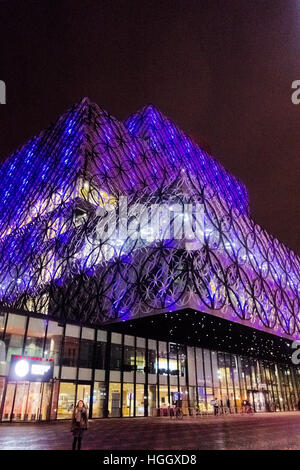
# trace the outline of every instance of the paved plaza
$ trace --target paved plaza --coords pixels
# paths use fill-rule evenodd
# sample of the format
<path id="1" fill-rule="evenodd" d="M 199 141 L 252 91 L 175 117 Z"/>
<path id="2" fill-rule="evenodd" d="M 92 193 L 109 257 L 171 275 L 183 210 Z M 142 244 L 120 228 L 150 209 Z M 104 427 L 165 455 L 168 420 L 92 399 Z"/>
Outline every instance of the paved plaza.
<path id="1" fill-rule="evenodd" d="M 219 417 L 197 418 L 185 418 L 181 421 L 168 418 L 152 418 L 106 419 L 91 421 L 83 440 L 83 449 L 92 450 L 104 449 L 109 450 L 151 450 L 212 449 L 216 450 L 227 449 L 300 449 L 300 413 L 292 412 L 290 413 L 280 413 L 249 415 L 239 415 Z M 0 424 L 0 450 L 15 450 L 19 449 L 34 450 L 67 450 L 71 448 L 72 436 L 69 422 L 56 422 L 49 424 Z"/>

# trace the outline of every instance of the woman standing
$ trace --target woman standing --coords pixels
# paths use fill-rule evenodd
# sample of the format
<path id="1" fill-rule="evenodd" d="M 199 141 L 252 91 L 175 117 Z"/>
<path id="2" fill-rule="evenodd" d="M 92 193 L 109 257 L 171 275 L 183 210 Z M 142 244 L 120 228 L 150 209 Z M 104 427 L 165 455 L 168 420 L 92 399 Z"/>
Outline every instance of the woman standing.
<path id="1" fill-rule="evenodd" d="M 78 442 L 78 450 L 82 449 L 81 448 L 81 443 L 82 439 L 83 431 L 87 429 L 88 425 L 88 418 L 87 409 L 83 401 L 79 400 L 76 406 L 73 411 L 71 425 L 71 431 L 74 437 L 73 441 L 72 450 L 76 450 L 76 445 Z"/>

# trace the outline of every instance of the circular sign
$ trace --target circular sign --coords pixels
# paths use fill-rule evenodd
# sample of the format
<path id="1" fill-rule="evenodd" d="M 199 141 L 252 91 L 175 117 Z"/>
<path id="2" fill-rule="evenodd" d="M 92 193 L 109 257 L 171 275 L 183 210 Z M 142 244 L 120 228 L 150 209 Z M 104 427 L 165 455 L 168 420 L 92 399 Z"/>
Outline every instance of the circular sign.
<path id="1" fill-rule="evenodd" d="M 29 365 L 27 361 L 25 360 L 21 360 L 17 362 L 15 366 L 15 372 L 17 376 L 22 378 L 26 376 L 28 374 L 29 370 Z"/>

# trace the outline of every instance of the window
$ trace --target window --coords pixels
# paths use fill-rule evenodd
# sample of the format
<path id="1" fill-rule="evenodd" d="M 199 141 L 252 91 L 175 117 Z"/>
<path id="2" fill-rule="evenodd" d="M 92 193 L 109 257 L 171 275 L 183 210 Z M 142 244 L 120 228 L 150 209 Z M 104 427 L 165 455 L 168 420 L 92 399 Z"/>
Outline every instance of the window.
<path id="1" fill-rule="evenodd" d="M 148 385 L 148 415 L 151 416 L 156 416 L 157 398 L 157 385 Z"/>
<path id="2" fill-rule="evenodd" d="M 73 325 L 67 325 L 66 328 L 63 352 L 62 365 L 69 367 L 77 367 L 78 355 L 79 351 L 79 347 L 80 327 Z"/>
<path id="3" fill-rule="evenodd" d="M 168 369 L 167 350 L 167 343 L 163 342 L 159 342 L 159 374 L 166 375 L 168 375 Z"/>
<path id="4" fill-rule="evenodd" d="M 120 417 L 120 406 L 121 388 L 121 384 L 119 383 L 112 383 L 112 381 L 109 385 L 109 397 L 108 406 L 109 416 L 112 417 Z"/>
<path id="5" fill-rule="evenodd" d="M 2 339 L 4 332 L 5 323 L 7 314 L 2 314 L 4 313 L 0 312 L 0 340 Z"/>
<path id="6" fill-rule="evenodd" d="M 188 395 L 188 391 L 186 386 L 180 386 L 180 398 L 182 402 L 181 401 L 183 413 L 188 415 L 189 413 L 189 408 Z"/>
<path id="7" fill-rule="evenodd" d="M 29 323 L 25 345 L 24 354 L 27 355 L 41 357 L 43 356 L 44 338 L 45 337 L 46 321 L 41 319 L 30 318 Z"/>
<path id="8" fill-rule="evenodd" d="M 179 373 L 180 377 L 185 377 L 186 375 L 186 358 L 187 360 L 186 353 L 186 347 L 182 345 L 177 345 L 178 355 L 179 369 Z"/>
<path id="9" fill-rule="evenodd" d="M 3 394 L 5 386 L 5 379 L 4 377 L 0 377 L 0 406 L 1 406 Z"/>
<path id="10" fill-rule="evenodd" d="M 75 401 L 75 384 L 71 383 L 61 382 L 60 385 L 58 404 L 57 415 L 57 419 L 62 419 L 71 418 L 73 412 Z"/>
<path id="11" fill-rule="evenodd" d="M 204 371 L 205 376 L 206 400 L 208 411 L 213 411 L 213 407 L 212 407 L 211 403 L 214 398 L 214 394 L 212 378 L 211 365 L 210 351 L 206 349 L 203 349 Z"/>
<path id="12" fill-rule="evenodd" d="M 63 366 L 72 367 L 77 367 L 78 356 L 79 346 L 79 339 L 70 337 L 65 337 L 64 345 L 63 356 L 62 362 Z"/>
<path id="13" fill-rule="evenodd" d="M 143 384 L 136 384 L 136 416 L 144 416 L 145 412 L 145 408 L 147 404 L 147 398 L 145 394 L 145 385 Z"/>
<path id="14" fill-rule="evenodd" d="M 9 362 L 12 354 L 22 354 L 24 336 L 26 323 L 27 318 L 25 316 L 10 314 L 8 320 L 4 341 L 6 345 L 7 353 L 7 362 Z"/>
<path id="15" fill-rule="evenodd" d="M 44 356 L 54 359 L 54 364 L 58 366 L 60 359 L 61 344 L 62 340 L 63 328 L 58 326 L 57 322 L 49 321 L 48 325 L 46 342 L 45 347 Z"/>
<path id="16" fill-rule="evenodd" d="M 145 359 L 145 349 L 141 348 L 137 348 L 136 351 L 136 368 L 137 372 L 142 373 L 146 372 L 145 371 L 145 364 L 146 366 Z"/>
<path id="17" fill-rule="evenodd" d="M 123 412 L 123 417 L 133 417 L 134 415 L 134 385 L 130 383 L 124 383 L 123 386 L 123 407 L 122 414 Z"/>
<path id="18" fill-rule="evenodd" d="M 156 345 L 151 346 L 150 342 L 149 340 L 148 347 L 148 373 L 151 374 L 156 374 L 157 372 L 156 368 L 157 360 L 157 352 L 155 347 Z"/>
<path id="19" fill-rule="evenodd" d="M 90 405 L 90 398 L 91 386 L 88 384 L 78 384 L 77 387 L 76 399 L 75 403 L 77 404 L 79 400 L 82 400 L 84 403 L 86 408 L 89 409 Z"/>
<path id="20" fill-rule="evenodd" d="M 93 399 L 93 418 L 97 418 L 104 417 L 105 406 L 106 400 L 106 386 L 104 382 L 95 382 L 94 384 Z"/>
<path id="21" fill-rule="evenodd" d="M 159 394 L 160 404 L 160 408 L 167 408 L 169 405 L 169 401 L 168 386 L 164 385 L 160 385 L 159 388 Z"/>
<path id="22" fill-rule="evenodd" d="M 95 368 L 98 369 L 105 369 L 105 365 L 106 347 L 106 343 L 104 342 L 97 342 L 95 346 Z"/>
<path id="23" fill-rule="evenodd" d="M 126 371 L 133 371 L 135 368 L 135 350 L 133 346 L 124 346 L 124 359 L 123 370 Z"/>
<path id="24" fill-rule="evenodd" d="M 172 375 L 178 375 L 177 353 L 177 345 L 173 343 L 169 343 L 169 373 Z"/>
<path id="25" fill-rule="evenodd" d="M 85 340 L 81 340 L 79 358 L 79 362 L 78 366 L 81 368 L 92 368 L 93 366 L 93 359 L 94 345 L 94 341 L 83 339 Z"/>
<path id="26" fill-rule="evenodd" d="M 122 346 L 118 344 L 111 344 L 111 348 L 110 365 L 110 370 L 121 370 L 121 366 L 122 350 Z"/>

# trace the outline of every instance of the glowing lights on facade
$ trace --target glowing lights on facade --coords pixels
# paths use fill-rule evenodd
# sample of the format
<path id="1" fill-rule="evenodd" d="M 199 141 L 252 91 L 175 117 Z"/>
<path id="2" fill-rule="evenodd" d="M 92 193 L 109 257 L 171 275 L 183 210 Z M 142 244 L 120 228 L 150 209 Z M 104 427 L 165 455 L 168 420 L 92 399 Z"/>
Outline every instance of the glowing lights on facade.
<path id="1" fill-rule="evenodd" d="M 0 301 L 6 306 L 96 323 L 117 319 L 125 319 L 189 307 L 238 321 L 245 321 L 257 328 L 271 329 L 280 335 L 297 336 L 300 331 L 300 259 L 260 227 L 249 217 L 248 197 L 245 187 L 155 108 L 148 106 L 128 119 L 123 125 L 102 109 L 85 99 L 70 110 L 53 125 L 12 155 L 0 168 Z M 191 243 L 174 239 L 156 239 L 148 228 L 146 241 L 109 237 L 100 239 L 97 227 L 108 205 L 115 208 L 123 195 L 127 197 L 130 204 L 169 204 L 170 209 L 173 205 L 196 202 L 204 206 L 206 224 L 203 229 L 203 240 L 195 240 Z M 122 220 L 117 213 L 116 224 L 121 224 Z"/>

